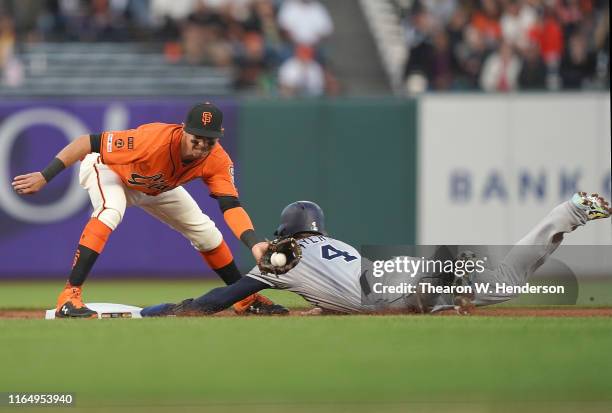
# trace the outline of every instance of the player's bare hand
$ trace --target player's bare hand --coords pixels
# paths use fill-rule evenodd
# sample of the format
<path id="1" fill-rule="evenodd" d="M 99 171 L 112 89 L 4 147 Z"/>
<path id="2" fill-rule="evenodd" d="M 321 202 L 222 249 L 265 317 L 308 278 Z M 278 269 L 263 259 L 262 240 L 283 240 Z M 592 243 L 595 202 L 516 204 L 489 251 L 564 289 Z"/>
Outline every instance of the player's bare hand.
<path id="1" fill-rule="evenodd" d="M 257 263 L 259 263 L 269 246 L 269 242 L 265 241 L 263 241 L 256 244 L 252 247 L 252 253 Z"/>
<path id="2" fill-rule="evenodd" d="M 13 188 L 18 194 L 23 195 L 32 194 L 37 192 L 43 188 L 47 183 L 41 172 L 28 173 L 30 174 L 20 175 L 15 177 L 12 183 Z"/>

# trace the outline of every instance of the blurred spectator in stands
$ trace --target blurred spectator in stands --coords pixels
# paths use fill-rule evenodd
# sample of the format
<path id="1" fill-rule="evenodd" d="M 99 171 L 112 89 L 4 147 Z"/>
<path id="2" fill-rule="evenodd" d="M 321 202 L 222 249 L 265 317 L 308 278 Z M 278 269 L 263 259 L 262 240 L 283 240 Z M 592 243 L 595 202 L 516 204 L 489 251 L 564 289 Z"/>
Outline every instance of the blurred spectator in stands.
<path id="1" fill-rule="evenodd" d="M 500 14 L 498 3 L 494 0 L 480 0 L 480 7 L 476 9 L 472 16 L 471 24 L 480 34 L 483 38 L 487 47 L 491 49 L 497 46 L 501 38 L 501 27 L 499 22 Z"/>
<path id="2" fill-rule="evenodd" d="M 529 33 L 531 29 L 535 24 L 537 20 L 537 15 L 535 10 L 524 0 L 509 0 L 506 4 L 505 9 L 500 21 L 503 39 L 504 41 L 509 43 L 514 47 L 520 50 L 526 49 L 529 44 Z"/>
<path id="3" fill-rule="evenodd" d="M 77 1 L 63 0 L 47 0 L 47 13 L 41 21 L 41 27 L 45 40 L 58 41 L 77 41 L 81 39 L 80 33 L 83 29 L 86 12 L 84 5 Z"/>
<path id="4" fill-rule="evenodd" d="M 45 10 L 38 18 L 37 26 L 46 40 L 57 41 L 123 41 L 129 39 L 132 34 L 132 25 L 128 25 L 128 0 L 94 0 L 86 2 L 75 0 L 47 0 L 45 4 Z"/>
<path id="5" fill-rule="evenodd" d="M 282 36 L 280 27 L 276 21 L 276 12 L 273 4 L 271 0 L 255 0 L 255 7 L 256 13 L 261 23 L 261 30 L 265 37 L 267 43 L 275 48 L 279 47 L 282 41 Z"/>
<path id="6" fill-rule="evenodd" d="M 578 30 L 583 19 L 583 12 L 579 0 L 556 0 L 555 3 L 556 13 L 563 29 L 564 29 L 564 36 L 567 38 L 577 30 Z M 589 0 L 585 1 L 582 3 L 590 2 Z"/>
<path id="7" fill-rule="evenodd" d="M 240 58 L 244 51 L 249 55 L 258 55 L 262 53 L 268 69 L 268 75 L 272 73 L 274 68 L 278 66 L 280 54 L 283 46 L 283 42 L 279 27 L 277 26 L 275 10 L 272 0 L 251 0 L 245 14 L 241 22 L 242 29 L 245 34 L 243 38 L 244 45 L 238 45 L 237 55 L 239 60 L 235 61 L 240 65 L 244 62 Z M 253 34 L 258 34 L 258 41 L 254 42 Z M 262 83 L 267 85 L 269 76 L 265 75 L 266 82 Z M 264 50 L 258 50 L 260 45 Z"/>
<path id="8" fill-rule="evenodd" d="M 428 12 L 422 6 L 416 6 L 412 11 L 405 24 L 405 32 L 406 42 L 408 49 L 408 56 L 407 65 L 405 69 L 405 75 L 416 72 L 426 73 L 427 69 L 427 63 L 433 47 L 431 44 L 431 35 L 433 28 L 432 19 Z"/>
<path id="9" fill-rule="evenodd" d="M 313 48 L 319 57 L 321 52 L 320 48 L 322 41 L 331 35 L 334 29 L 332 20 L 326 8 L 318 0 L 285 0 L 280 7 L 278 15 L 278 23 L 292 45 L 304 45 Z"/>
<path id="10" fill-rule="evenodd" d="M 494 52 L 485 60 L 480 77 L 480 84 L 482 89 L 488 92 L 507 92 L 517 89 L 518 83 L 518 78 L 521 68 L 521 62 L 513 50 L 512 46 L 506 42 L 502 42 L 498 51 Z"/>
<path id="11" fill-rule="evenodd" d="M 234 55 L 237 55 L 243 48 L 247 32 L 245 29 L 245 22 L 248 17 L 248 9 L 244 10 L 238 6 L 244 4 L 241 2 L 236 3 L 232 2 L 230 3 L 222 3 L 218 9 L 219 14 L 223 22 L 223 26 L 221 29 L 221 34 L 224 39 L 230 45 Z"/>
<path id="12" fill-rule="evenodd" d="M 272 0 L 253 0 L 251 3 L 251 14 L 244 24 L 247 31 L 257 31 L 262 34 L 267 48 L 277 53 L 281 52 L 282 43 L 283 43 L 281 31 L 277 23 L 274 5 Z"/>
<path id="13" fill-rule="evenodd" d="M 450 18 L 446 27 L 449 37 L 449 41 L 452 49 L 454 50 L 463 42 L 464 32 L 466 29 L 468 21 L 468 13 L 466 9 L 462 7 L 457 7 Z"/>
<path id="14" fill-rule="evenodd" d="M 313 97 L 322 96 L 325 91 L 325 73 L 323 67 L 315 60 L 314 49 L 307 45 L 298 45 L 295 50 L 295 55 L 291 58 L 287 60 L 279 67 L 278 80 L 281 96 L 288 97 Z"/>
<path id="15" fill-rule="evenodd" d="M 229 17 L 220 9 L 211 7 L 209 0 L 200 0 L 195 2 L 195 5 L 192 11 L 188 16 L 187 19 L 204 27 L 217 30 L 215 34 L 221 36 L 227 28 Z"/>
<path id="16" fill-rule="evenodd" d="M 14 23 L 12 18 L 7 15 L 0 14 L 0 72 L 2 80 L 2 84 L 12 87 L 20 86 L 23 82 L 24 78 L 24 71 L 23 66 L 15 53 L 15 44 L 16 36 Z"/>
<path id="17" fill-rule="evenodd" d="M 202 2 L 199 0 L 150 0 L 150 9 L 152 14 L 152 18 L 156 23 L 158 25 L 162 25 L 166 18 L 177 21 L 185 20 L 193 11 L 197 3 Z"/>
<path id="18" fill-rule="evenodd" d="M 10 15 L 13 19 L 17 34 L 22 40 L 29 41 L 35 41 L 39 36 L 36 30 L 39 17 L 45 9 L 45 2 L 40 0 L 2 0 L 0 3 L 0 14 L 2 14 L 2 10 L 4 7 L 4 13 Z"/>
<path id="19" fill-rule="evenodd" d="M 453 73 L 455 68 L 455 64 L 451 50 L 447 33 L 443 30 L 437 30 L 430 39 L 425 39 L 416 46 L 410 50 L 410 56 L 405 67 L 404 77 L 407 83 L 409 89 L 409 93 L 416 93 L 424 91 L 412 89 L 415 84 L 414 78 L 422 78 L 427 81 L 421 85 L 426 89 L 435 90 L 446 90 L 450 89 L 453 79 Z"/>
<path id="20" fill-rule="evenodd" d="M 468 11 L 463 7 L 457 7 L 454 11 L 446 27 L 449 41 L 449 47 L 452 55 L 453 69 L 453 83 L 452 88 L 459 89 L 473 88 L 477 87 L 477 82 L 480 65 L 484 56 L 480 56 L 478 67 L 475 76 L 471 77 L 466 71 L 465 67 L 468 57 L 469 51 L 464 39 L 468 30 Z M 484 47 L 480 50 L 484 53 Z"/>
<path id="21" fill-rule="evenodd" d="M 4 68 L 7 62 L 14 54 L 15 43 L 16 37 L 14 24 L 12 19 L 9 15 L 0 14 L 0 68 Z"/>
<path id="22" fill-rule="evenodd" d="M 408 93 L 413 94 L 421 93 L 428 89 L 429 85 L 428 77 L 433 53 L 433 47 L 431 37 L 434 25 L 434 21 L 426 8 L 422 6 L 418 1 L 413 6 L 409 14 L 404 22 L 406 44 L 408 49 L 407 58 L 404 69 L 404 78 Z"/>
<path id="23" fill-rule="evenodd" d="M 607 3 L 603 9 L 604 12 L 599 16 L 593 35 L 595 48 L 597 52 L 597 77 L 600 87 L 610 87 L 610 48 L 609 37 L 610 33 L 609 18 L 609 3 Z"/>
<path id="24" fill-rule="evenodd" d="M 154 24 L 152 16 L 151 5 L 151 0 L 127 0 L 126 13 L 128 16 L 130 21 L 134 23 L 137 28 L 149 30 Z"/>
<path id="25" fill-rule="evenodd" d="M 211 38 L 210 31 L 206 29 L 203 25 L 191 20 L 188 20 L 183 27 L 181 33 L 182 41 L 182 45 L 185 61 L 190 64 L 196 65 L 208 63 L 207 61 L 206 46 L 205 42 Z"/>
<path id="26" fill-rule="evenodd" d="M 563 33 L 561 26 L 557 20 L 553 9 L 549 8 L 545 8 L 542 17 L 538 17 L 537 21 L 532 27 L 529 33 L 530 39 L 538 43 L 544 62 L 549 68 L 553 69 L 557 67 L 564 49 Z"/>
<path id="27" fill-rule="evenodd" d="M 126 18 L 128 1 L 124 0 L 92 0 L 90 3 L 90 17 L 87 21 L 91 28 L 91 40 L 111 42 L 125 41 L 129 39 L 130 35 Z"/>
<path id="28" fill-rule="evenodd" d="M 545 90 L 547 86 L 547 68 L 541 56 L 538 44 L 532 41 L 522 53 L 523 58 L 523 62 L 519 77 L 519 88 L 523 90 Z"/>
<path id="29" fill-rule="evenodd" d="M 576 32 L 569 38 L 568 45 L 568 51 L 563 57 L 560 67 L 560 73 L 562 84 L 564 89 L 579 89 L 588 87 L 594 76 L 596 71 L 596 58 L 594 53 L 589 52 L 586 38 L 582 33 Z"/>
<path id="30" fill-rule="evenodd" d="M 417 1 L 404 21 L 404 34 L 407 46 L 410 54 L 411 50 L 418 48 L 422 44 L 430 41 L 430 37 L 434 30 L 435 24 L 434 20 L 427 10 Z"/>
<path id="31" fill-rule="evenodd" d="M 486 46 L 484 40 L 479 31 L 469 26 L 464 33 L 464 41 L 457 46 L 455 50 L 455 54 L 458 68 L 455 81 L 455 87 L 459 89 L 477 89 L 479 86 L 479 81 L 483 63 L 487 52 Z"/>
<path id="32" fill-rule="evenodd" d="M 204 0 L 208 5 L 210 7 L 219 10 L 221 14 L 225 16 L 227 20 L 229 20 L 241 23 L 248 18 L 249 11 L 251 0 Z"/>
<path id="33" fill-rule="evenodd" d="M 233 53 L 231 45 L 226 36 L 226 32 L 228 25 L 225 17 L 216 10 L 209 7 L 206 2 L 201 1 L 196 3 L 196 9 L 188 16 L 187 21 L 183 26 L 182 37 L 185 59 L 187 63 L 195 65 L 211 65 L 219 67 L 226 67 L 231 66 L 233 59 Z"/>
<path id="34" fill-rule="evenodd" d="M 191 12 L 194 6 L 194 0 L 151 0 L 150 8 L 151 20 L 154 31 L 154 36 L 155 40 L 168 43 L 172 48 L 178 45 L 177 41 L 181 36 L 181 29 L 178 24 L 185 21 Z"/>
<path id="35" fill-rule="evenodd" d="M 445 26 L 449 22 L 455 11 L 457 7 L 457 0 L 421 0 L 422 4 L 435 21 L 436 26 L 441 27 Z"/>
<path id="36" fill-rule="evenodd" d="M 433 36 L 433 51 L 431 61 L 430 71 L 428 76 L 428 80 L 430 84 L 430 89 L 441 91 L 450 89 L 453 82 L 453 75 L 456 71 L 456 64 L 450 46 L 448 35 L 444 30 L 437 30 Z"/>
<path id="37" fill-rule="evenodd" d="M 273 80 L 270 76 L 275 63 L 275 59 L 273 53 L 266 49 L 263 37 L 260 33 L 254 32 L 250 32 L 245 35 L 243 48 L 238 53 L 235 59 L 237 70 L 237 77 L 235 83 L 236 89 L 267 94 L 271 94 L 273 87 Z"/>

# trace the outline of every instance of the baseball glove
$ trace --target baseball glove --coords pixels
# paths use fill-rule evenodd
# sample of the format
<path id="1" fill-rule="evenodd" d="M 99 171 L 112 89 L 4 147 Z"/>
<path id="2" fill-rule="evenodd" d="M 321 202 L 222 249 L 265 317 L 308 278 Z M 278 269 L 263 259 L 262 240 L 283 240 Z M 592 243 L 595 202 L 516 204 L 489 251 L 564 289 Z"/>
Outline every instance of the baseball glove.
<path id="1" fill-rule="evenodd" d="M 302 257 L 301 248 L 295 239 L 291 237 L 280 237 L 270 242 L 267 250 L 258 264 L 258 266 L 263 275 L 270 273 L 277 275 L 286 273 L 297 265 Z M 286 262 L 284 265 L 276 266 L 272 264 L 271 259 L 273 253 L 280 253 L 284 254 L 286 258 Z"/>

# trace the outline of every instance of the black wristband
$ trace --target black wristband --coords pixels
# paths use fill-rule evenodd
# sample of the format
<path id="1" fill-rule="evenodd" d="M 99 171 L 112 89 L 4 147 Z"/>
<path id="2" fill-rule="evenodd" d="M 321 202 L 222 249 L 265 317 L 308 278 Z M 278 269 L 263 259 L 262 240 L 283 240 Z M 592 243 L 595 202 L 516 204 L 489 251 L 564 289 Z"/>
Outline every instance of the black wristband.
<path id="1" fill-rule="evenodd" d="M 258 243 L 263 241 L 263 240 L 259 238 L 256 234 L 254 230 L 250 229 L 248 229 L 241 234 L 240 239 L 249 249 L 253 249 L 251 248 Z"/>
<path id="2" fill-rule="evenodd" d="M 90 136 L 90 140 L 91 152 L 94 153 L 101 153 L 101 134 L 91 134 Z"/>
<path id="3" fill-rule="evenodd" d="M 54 177 L 66 168 L 65 164 L 58 158 L 54 158 L 45 169 L 41 172 L 47 183 L 51 181 Z"/>
<path id="4" fill-rule="evenodd" d="M 218 200 L 218 201 L 221 211 L 224 212 L 228 210 L 234 208 L 239 207 L 241 206 L 240 202 L 237 197 L 229 196 L 219 196 L 215 198 Z"/>

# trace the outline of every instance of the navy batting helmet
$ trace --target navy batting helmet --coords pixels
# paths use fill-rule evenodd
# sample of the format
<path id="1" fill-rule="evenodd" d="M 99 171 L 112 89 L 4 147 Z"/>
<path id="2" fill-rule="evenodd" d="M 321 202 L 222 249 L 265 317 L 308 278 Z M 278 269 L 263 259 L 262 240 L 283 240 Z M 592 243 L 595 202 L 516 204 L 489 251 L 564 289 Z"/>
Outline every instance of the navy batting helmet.
<path id="1" fill-rule="evenodd" d="M 280 224 L 274 234 L 277 236 L 290 236 L 302 232 L 307 232 L 318 233 L 323 235 L 327 235 L 325 228 L 324 215 L 322 210 L 316 203 L 308 201 L 299 201 L 288 205 L 282 211 L 280 219 Z"/>

